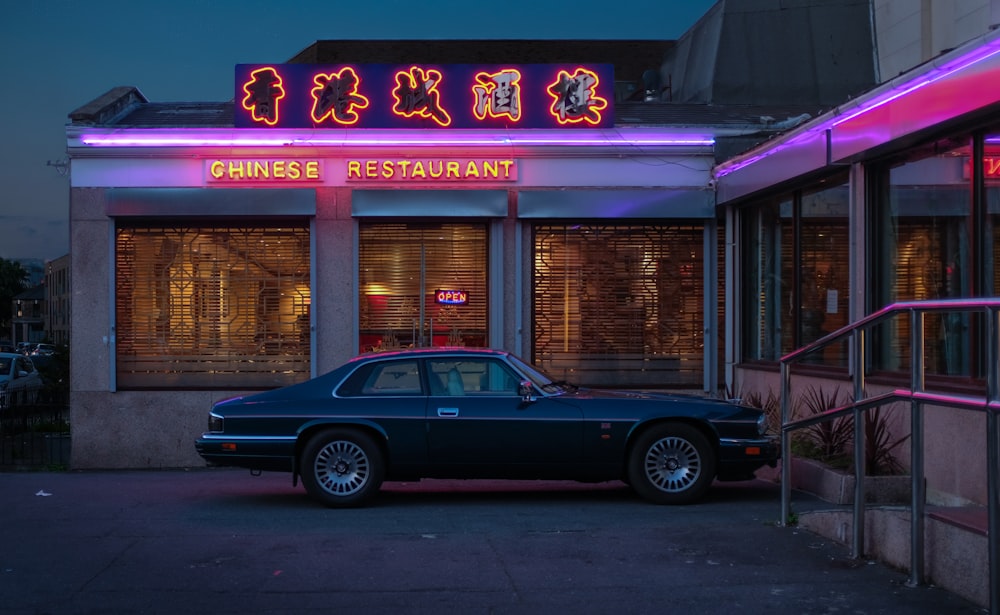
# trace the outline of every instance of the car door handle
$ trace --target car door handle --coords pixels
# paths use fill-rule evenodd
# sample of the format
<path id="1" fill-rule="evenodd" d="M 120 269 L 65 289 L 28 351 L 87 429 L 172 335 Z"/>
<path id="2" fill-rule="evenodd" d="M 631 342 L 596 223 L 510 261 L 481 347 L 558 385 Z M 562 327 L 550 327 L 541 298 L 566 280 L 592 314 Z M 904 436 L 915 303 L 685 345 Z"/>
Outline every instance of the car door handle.
<path id="1" fill-rule="evenodd" d="M 459 414 L 459 408 L 438 408 L 437 413 L 439 417 L 457 417 Z"/>

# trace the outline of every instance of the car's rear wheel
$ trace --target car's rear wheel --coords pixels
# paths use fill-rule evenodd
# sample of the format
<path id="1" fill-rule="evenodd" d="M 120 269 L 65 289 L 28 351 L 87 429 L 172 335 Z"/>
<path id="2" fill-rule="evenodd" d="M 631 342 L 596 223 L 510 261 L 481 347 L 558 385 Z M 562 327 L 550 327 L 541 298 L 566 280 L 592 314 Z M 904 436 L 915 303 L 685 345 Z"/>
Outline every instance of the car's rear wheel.
<path id="1" fill-rule="evenodd" d="M 385 471 L 382 451 L 371 437 L 360 431 L 348 429 L 331 429 L 319 433 L 311 438 L 303 451 L 301 470 L 302 480 L 308 494 L 328 507 L 349 507 L 363 505 L 376 494 L 382 483 Z"/>
<path id="2" fill-rule="evenodd" d="M 714 479 L 716 468 L 715 454 L 713 448 L 703 433 L 693 426 L 680 423 L 668 423 L 652 427 L 639 436 L 631 452 L 628 462 L 628 477 L 633 489 L 643 498 L 658 504 L 685 504 L 694 502 L 704 496 Z"/>

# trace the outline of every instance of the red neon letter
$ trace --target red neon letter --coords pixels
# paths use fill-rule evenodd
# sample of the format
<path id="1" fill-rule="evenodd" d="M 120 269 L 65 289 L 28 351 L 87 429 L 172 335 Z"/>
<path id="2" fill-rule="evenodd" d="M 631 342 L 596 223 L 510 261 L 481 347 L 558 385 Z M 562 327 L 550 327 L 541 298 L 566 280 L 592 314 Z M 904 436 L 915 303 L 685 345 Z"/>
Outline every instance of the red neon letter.
<path id="1" fill-rule="evenodd" d="M 426 70 L 413 65 L 408 71 L 398 71 L 395 76 L 396 86 L 392 92 L 395 102 L 392 110 L 396 115 L 407 118 L 415 116 L 432 119 L 440 126 L 445 127 L 451 124 L 451 119 L 440 103 L 440 93 L 437 88 L 442 79 L 441 72 L 432 69 Z"/>
<path id="2" fill-rule="evenodd" d="M 577 68 L 572 76 L 566 71 L 559 71 L 556 81 L 548 86 L 548 92 L 553 98 L 553 103 L 550 109 L 550 114 L 562 125 L 584 122 L 594 126 L 601 122 L 601 111 L 607 107 L 607 100 L 596 95 L 596 91 L 599 80 L 597 74 L 587 69 Z"/>
<path id="3" fill-rule="evenodd" d="M 243 84 L 243 90 L 246 94 L 241 103 L 243 108 L 251 113 L 254 122 L 263 122 L 270 126 L 277 125 L 279 117 L 279 100 L 285 96 L 281 78 L 274 67 L 264 67 L 251 72 L 251 79 Z"/>
<path id="4" fill-rule="evenodd" d="M 507 68 L 495 73 L 480 72 L 475 75 L 476 84 L 472 86 L 473 98 L 473 113 L 480 121 L 487 117 L 498 118 L 505 116 L 516 122 L 521 118 L 520 87 L 521 74 L 517 69 Z"/>
<path id="5" fill-rule="evenodd" d="M 313 102 L 311 114 L 313 121 L 318 124 L 322 123 L 325 118 L 329 117 L 332 121 L 342 125 L 354 125 L 360 117 L 356 109 L 366 109 L 369 105 L 369 99 L 359 93 L 360 79 L 352 67 L 345 67 L 339 73 L 321 74 L 316 74 L 313 79 L 315 86 L 311 91 Z"/>

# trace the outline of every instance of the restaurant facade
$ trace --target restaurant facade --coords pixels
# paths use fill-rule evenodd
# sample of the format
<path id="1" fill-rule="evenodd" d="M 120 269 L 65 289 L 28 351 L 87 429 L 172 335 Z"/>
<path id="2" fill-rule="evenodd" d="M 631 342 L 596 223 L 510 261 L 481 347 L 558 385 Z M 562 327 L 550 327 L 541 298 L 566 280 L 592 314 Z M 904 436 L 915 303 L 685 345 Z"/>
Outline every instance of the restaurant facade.
<path id="1" fill-rule="evenodd" d="M 722 247 L 711 176 L 716 135 L 747 131 L 746 126 L 680 127 L 644 121 L 642 104 L 620 100 L 612 64 L 463 65 L 309 64 L 237 65 L 233 103 L 151 104 L 136 88 L 117 88 L 71 114 L 67 135 L 72 164 L 71 223 L 74 285 L 72 407 L 74 467 L 170 467 L 201 464 L 189 442 L 203 429 L 209 406 L 221 397 L 300 382 L 360 353 L 421 346 L 493 346 L 512 350 L 561 378 L 588 385 L 715 391 L 721 374 L 723 304 L 719 257 Z"/>
<path id="2" fill-rule="evenodd" d="M 709 114 L 705 105 L 685 117 L 685 103 L 649 104 L 618 91 L 620 65 L 590 61 L 454 64 L 343 63 L 310 56 L 300 63 L 235 66 L 232 102 L 154 104 L 134 88 L 117 88 L 71 114 L 67 134 L 71 174 L 73 466 L 81 468 L 200 466 L 191 442 L 204 428 L 207 410 L 219 398 L 301 381 L 361 352 L 430 345 L 496 346 L 514 351 L 562 378 L 585 385 L 683 389 L 710 395 L 767 395 L 779 391 L 778 362 L 782 355 L 898 300 L 998 295 L 999 218 L 996 195 L 1000 97 L 1000 38 L 993 29 L 805 121 L 784 125 L 756 108 L 737 118 Z M 985 416 L 932 408 L 927 418 L 928 495 L 939 502 L 986 502 Z M 954 393 L 981 391 L 989 365 L 974 318 L 930 319 L 929 381 Z M 868 388 L 889 390 L 905 380 L 910 364 L 906 324 L 880 330 Z M 843 393 L 850 385 L 852 357 L 839 345 L 806 366 L 808 384 Z M 905 438 L 907 414 L 891 412 L 890 431 Z"/>

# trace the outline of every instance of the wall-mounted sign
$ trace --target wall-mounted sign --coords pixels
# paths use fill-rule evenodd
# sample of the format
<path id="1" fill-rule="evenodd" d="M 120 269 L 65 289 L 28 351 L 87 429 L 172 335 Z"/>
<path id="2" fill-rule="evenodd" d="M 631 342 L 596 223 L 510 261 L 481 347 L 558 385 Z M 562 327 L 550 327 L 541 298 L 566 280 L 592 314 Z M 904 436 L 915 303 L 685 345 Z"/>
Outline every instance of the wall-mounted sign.
<path id="1" fill-rule="evenodd" d="M 537 128 L 572 127 L 606 128 L 613 126 L 614 77 L 612 64 L 584 65 L 433 65 L 315 65 L 302 64 L 240 65 L 235 66 L 235 127 L 332 128 Z"/>
<path id="2" fill-rule="evenodd" d="M 432 182 L 512 182 L 517 180 L 517 168 L 516 161 L 511 159 L 477 159 L 473 158 L 451 159 L 393 159 L 346 159 L 346 179 L 349 183 L 353 181 L 374 182 L 404 182 L 409 183 Z"/>
<path id="3" fill-rule="evenodd" d="M 207 183 L 286 183 L 319 182 L 323 181 L 322 170 L 322 161 L 314 159 L 210 159 L 205 161 L 206 179 Z"/>
<path id="4" fill-rule="evenodd" d="M 437 304 L 450 305 L 466 305 L 468 302 L 468 292 L 464 290 L 444 289 L 439 289 L 434 291 L 435 293 L 435 301 Z"/>

